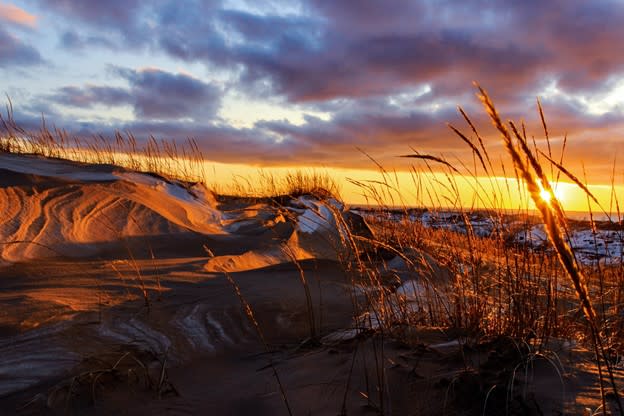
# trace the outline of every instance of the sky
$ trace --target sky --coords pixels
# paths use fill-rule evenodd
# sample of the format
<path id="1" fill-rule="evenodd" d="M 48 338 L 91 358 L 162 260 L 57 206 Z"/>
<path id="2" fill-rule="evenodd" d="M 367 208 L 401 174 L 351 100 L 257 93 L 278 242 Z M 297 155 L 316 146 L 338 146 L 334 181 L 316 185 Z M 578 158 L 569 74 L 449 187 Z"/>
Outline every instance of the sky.
<path id="1" fill-rule="evenodd" d="M 624 54 L 620 53 L 624 35 L 624 1 L 618 0 L 487 1 L 403 0 L 204 0 L 26 0 L 0 3 L 0 91 L 12 99 L 16 119 L 25 127 L 36 128 L 44 115 L 47 122 L 77 135 L 110 134 L 116 130 L 130 131 L 139 138 L 150 136 L 172 140 L 194 138 L 211 161 L 259 166 L 309 166 L 351 169 L 375 169 L 371 157 L 388 169 L 408 170 L 415 161 L 397 157 L 417 151 L 457 160 L 472 161 L 471 150 L 448 129 L 447 122 L 469 132 L 456 107 L 462 106 L 482 132 L 494 161 L 504 154 L 500 139 L 490 126 L 475 95 L 474 80 L 488 90 L 504 118 L 526 121 L 528 133 L 544 148 L 535 99 L 540 96 L 556 156 L 567 134 L 565 160 L 570 170 L 596 184 L 610 183 L 615 160 L 616 182 L 624 177 L 617 158 L 624 158 Z"/>

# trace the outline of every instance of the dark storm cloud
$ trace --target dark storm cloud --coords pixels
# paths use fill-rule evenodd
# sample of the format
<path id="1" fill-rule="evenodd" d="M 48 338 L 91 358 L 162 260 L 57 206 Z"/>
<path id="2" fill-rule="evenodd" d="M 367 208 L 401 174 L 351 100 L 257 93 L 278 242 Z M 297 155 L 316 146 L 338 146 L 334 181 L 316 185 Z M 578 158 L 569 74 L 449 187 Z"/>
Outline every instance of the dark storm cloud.
<path id="1" fill-rule="evenodd" d="M 356 146 L 373 146 L 383 142 L 389 145 L 398 145 L 405 149 L 412 144 L 418 142 L 432 146 L 436 145 L 440 135 L 445 129 L 444 120 L 448 113 L 434 114 L 422 112 L 407 114 L 402 114 L 355 112 L 338 116 L 328 121 L 312 117 L 308 117 L 305 124 L 301 126 L 296 126 L 287 122 L 274 121 L 257 123 L 257 126 L 308 145 L 329 146 L 334 147 L 338 145 L 352 149 Z"/>
<path id="2" fill-rule="evenodd" d="M 309 4 L 336 26 L 344 27 L 344 32 L 363 32 L 368 33 L 378 31 L 395 31 L 402 28 L 408 27 L 412 28 L 420 22 L 426 10 L 426 5 L 418 1 L 406 2 L 402 0 L 389 0 L 381 2 L 376 0 L 335 1 L 329 0 L 311 0 Z"/>
<path id="3" fill-rule="evenodd" d="M 133 122 L 123 127 L 141 137 L 153 136 L 182 142 L 191 137 L 196 140 L 205 157 L 212 160 L 235 163 L 256 163 L 281 164 L 292 155 L 293 147 L 291 143 L 277 143 L 275 137 L 257 129 L 237 128 L 212 124 L 193 124 L 178 122 L 155 123 L 151 122 Z"/>
<path id="4" fill-rule="evenodd" d="M 175 2 L 170 2 L 156 12 L 158 24 L 158 29 L 154 36 L 154 43 L 156 48 L 161 49 L 172 57 L 190 61 L 199 61 L 207 63 L 216 63 L 223 66 L 228 64 L 230 52 L 226 44 L 226 40 L 218 32 L 215 23 L 215 15 L 218 11 L 215 2 L 204 2 L 190 1 L 185 3 L 185 7 L 181 7 Z"/>
<path id="5" fill-rule="evenodd" d="M 43 62 L 43 60 L 37 49 L 25 43 L 0 27 L 0 68 L 39 64 Z"/>
<path id="6" fill-rule="evenodd" d="M 622 73 L 624 60 L 615 51 L 624 35 L 624 8 L 608 2 L 469 2 L 472 8 L 442 3 L 431 5 L 417 3 L 390 5 L 373 2 L 352 3 L 316 1 L 314 5 L 326 19 L 324 24 L 306 30 L 309 36 L 292 36 L 273 48 L 235 49 L 231 53 L 245 68 L 244 79 L 250 81 L 265 79 L 272 82 L 276 91 L 295 101 L 324 100 L 339 97 L 358 97 L 390 93 L 414 84 L 429 83 L 436 92 L 453 93 L 471 88 L 471 81 L 478 80 L 501 94 L 507 103 L 538 93 L 546 80 L 556 81 L 570 93 L 600 88 L 608 77 Z M 275 33 L 286 33 L 284 25 L 274 24 Z M 320 43 L 311 46 L 309 39 L 313 37 Z M 254 16 L 261 21 L 266 17 Z"/>
<path id="7" fill-rule="evenodd" d="M 320 31 L 321 27 L 321 22 L 317 19 L 301 17 L 261 16 L 250 13 L 238 11 L 226 10 L 218 13 L 218 20 L 224 24 L 230 29 L 234 30 L 245 39 L 245 44 L 250 44 L 263 49 L 272 49 L 279 48 L 279 43 L 281 39 L 294 38 L 299 39 L 303 43 L 313 43 Z"/>
<path id="8" fill-rule="evenodd" d="M 436 92 L 447 93 L 469 89 L 472 80 L 485 81 L 490 89 L 505 92 L 505 100 L 511 101 L 539 91 L 546 79 L 557 82 L 568 91 L 592 91 L 604 87 L 605 80 L 624 71 L 623 59 L 616 52 L 624 35 L 624 6 L 609 0 L 586 2 L 579 0 L 540 2 L 533 0 L 524 2 L 472 0 L 459 3 L 454 1 L 345 1 L 309 0 L 302 2 L 306 16 L 281 16 L 224 9 L 220 1 L 189 0 L 183 3 L 163 0 L 148 3 L 132 0 L 102 2 L 93 0 L 51 0 L 40 5 L 68 17 L 81 20 L 93 28 L 106 28 L 99 36 L 91 35 L 91 40 L 107 46 L 105 33 L 113 33 L 122 38 L 125 44 L 161 50 L 175 58 L 240 70 L 242 84 L 248 86 L 264 85 L 263 93 L 279 94 L 293 101 L 321 101 L 341 97 L 361 97 L 391 93 L 414 84 L 429 83 Z M 87 40 L 73 32 L 64 31 L 62 43 L 70 47 L 82 44 Z"/>
<path id="9" fill-rule="evenodd" d="M 143 48 L 148 46 L 154 29 L 150 24 L 150 20 L 153 9 L 162 5 L 165 1 L 144 2 L 137 0 L 36 0 L 42 9 L 50 10 L 65 20 L 68 29 L 61 33 L 60 45 L 69 49 L 82 48 L 86 46 L 104 47 L 116 50 L 124 50 L 128 48 Z M 73 30 L 77 26 L 94 33 L 80 35 Z"/>
<path id="10" fill-rule="evenodd" d="M 534 48 L 540 45 L 548 54 L 548 59 L 540 66 L 535 68 L 541 71 L 540 76 L 549 76 L 557 80 L 560 86 L 570 92 L 590 92 L 601 89 L 611 76 L 620 76 L 624 70 L 624 60 L 615 52 L 624 36 L 624 27 L 621 22 L 624 18 L 624 9 L 621 2 L 608 0 L 591 2 L 558 0 L 551 2 L 515 2 L 508 5 L 513 17 L 513 23 L 519 25 L 524 22 L 523 29 L 514 37 L 519 41 L 524 40 L 524 48 Z M 515 33 L 511 31 L 505 37 L 509 37 Z"/>
<path id="11" fill-rule="evenodd" d="M 39 2 L 42 8 L 52 9 L 63 15 L 83 20 L 95 25 L 102 26 L 115 26 L 123 28 L 133 24 L 137 13 L 142 2 L 139 0 L 109 0 L 105 1 L 95 0 L 40 0 Z"/>
<path id="12" fill-rule="evenodd" d="M 320 101 L 340 97 L 364 97 L 398 92 L 403 88 L 425 83 L 435 85 L 436 91 L 459 92 L 471 88 L 471 77 L 477 73 L 492 81 L 501 80 L 501 87 L 507 88 L 505 84 L 510 71 L 525 72 L 517 78 L 531 78 L 536 76 L 528 70 L 538 64 L 541 58 L 540 53 L 519 50 L 512 45 L 499 48 L 480 45 L 473 41 L 469 33 L 447 31 L 439 34 L 383 35 L 358 40 L 331 51 L 310 52 L 307 47 L 293 40 L 287 55 L 256 52 L 248 52 L 241 55 L 247 69 L 245 79 L 252 81 L 259 78 L 270 78 L 279 92 L 295 101 Z"/>
<path id="13" fill-rule="evenodd" d="M 491 89 L 506 93 L 505 99 L 511 101 L 524 94 L 537 92 L 546 79 L 557 82 L 571 92 L 601 88 L 608 77 L 624 72 L 623 60 L 615 52 L 624 36 L 624 8 L 609 0 L 588 3 L 579 0 L 543 2 L 488 1 L 474 0 L 460 3 L 449 1 L 345 1 L 307 0 L 303 8 L 309 12 L 306 16 L 287 16 L 265 15 L 224 9 L 220 1 L 189 1 L 182 3 L 163 0 L 147 4 L 136 0 L 106 2 L 69 0 L 52 0 L 45 5 L 64 15 L 82 20 L 92 27 L 102 27 L 123 37 L 127 44 L 159 49 L 176 58 L 241 70 L 241 83 L 250 86 L 262 84 L 293 101 L 321 101 L 339 97 L 361 97 L 390 93 L 418 83 L 428 83 L 439 93 L 469 89 L 472 80 L 486 81 Z M 65 31 L 61 42 L 70 47 L 83 44 L 85 39 L 70 31 Z M 91 40 L 106 46 L 105 36 L 92 36 Z"/>

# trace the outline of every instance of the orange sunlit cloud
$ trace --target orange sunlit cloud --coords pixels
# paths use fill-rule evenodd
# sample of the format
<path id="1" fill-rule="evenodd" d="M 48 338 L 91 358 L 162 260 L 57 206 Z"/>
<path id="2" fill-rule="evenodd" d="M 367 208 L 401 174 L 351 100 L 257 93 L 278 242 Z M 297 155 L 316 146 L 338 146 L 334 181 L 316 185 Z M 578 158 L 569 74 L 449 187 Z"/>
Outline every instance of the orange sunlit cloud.
<path id="1" fill-rule="evenodd" d="M 8 4 L 0 3 L 0 19 L 11 23 L 32 28 L 36 27 L 37 21 L 37 16 L 33 15 L 18 7 L 12 4 Z"/>

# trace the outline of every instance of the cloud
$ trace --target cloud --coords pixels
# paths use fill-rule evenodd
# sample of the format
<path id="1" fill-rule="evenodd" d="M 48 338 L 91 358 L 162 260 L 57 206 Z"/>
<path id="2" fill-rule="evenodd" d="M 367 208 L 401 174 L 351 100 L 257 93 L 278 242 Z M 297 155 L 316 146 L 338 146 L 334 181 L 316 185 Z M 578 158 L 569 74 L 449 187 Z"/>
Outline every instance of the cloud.
<path id="1" fill-rule="evenodd" d="M 415 85 L 428 84 L 439 97 L 459 97 L 471 89 L 471 82 L 478 79 L 508 102 L 523 100 L 539 92 L 546 79 L 554 80 L 571 93 L 587 93 L 601 87 L 605 78 L 624 74 L 624 62 L 615 51 L 624 35 L 624 10 L 611 0 L 601 0 L 589 3 L 579 0 L 540 2 L 533 0 L 525 2 L 472 0 L 460 3 L 446 0 L 437 2 L 392 0 L 383 4 L 373 0 L 350 1 L 304 0 L 300 8 L 305 14 L 276 15 L 274 7 L 261 14 L 258 10 L 228 8 L 220 1 L 188 0 L 182 8 L 176 1 L 161 0 L 147 4 L 137 0 L 102 2 L 91 0 L 52 0 L 41 5 L 69 18 L 82 20 L 90 30 L 100 29 L 99 34 L 80 35 L 67 29 L 62 35 L 62 45 L 81 48 L 84 44 L 106 46 L 123 44 L 163 52 L 174 58 L 232 71 L 241 75 L 240 87 L 260 94 L 278 94 L 294 102 L 318 102 L 340 98 L 353 98 L 392 94 Z"/>
<path id="2" fill-rule="evenodd" d="M 606 77 L 624 74 L 624 62 L 615 51 L 624 35 L 624 9 L 612 0 L 600 0 L 589 3 L 579 0 L 540 2 L 533 0 L 524 2 L 472 0 L 460 3 L 447 0 L 437 2 L 392 0 L 383 4 L 373 0 L 351 1 L 303 0 L 300 8 L 305 14 L 276 15 L 274 5 L 262 13 L 248 6 L 236 10 L 217 1 L 188 0 L 182 8 L 177 1 L 162 0 L 148 3 L 132 0 L 103 2 L 92 0 L 52 0 L 40 3 L 41 7 L 73 20 L 78 19 L 90 30 L 100 30 L 99 34 L 81 35 L 68 29 L 62 33 L 62 44 L 68 47 L 123 45 L 161 51 L 176 59 L 201 63 L 241 73 L 241 88 L 251 89 L 261 94 L 278 94 L 294 102 L 306 102 L 390 94 L 417 84 L 429 83 L 435 93 L 451 96 L 457 91 L 470 90 L 472 80 L 485 81 L 490 89 L 500 91 L 506 101 L 521 99 L 539 92 L 545 78 L 558 81 L 560 86 L 575 94 L 600 88 Z"/>
<path id="3" fill-rule="evenodd" d="M 10 23 L 31 28 L 36 27 L 37 21 L 37 16 L 30 14 L 24 10 L 14 5 L 10 4 L 6 4 L 0 3 L 0 20 Z"/>
<path id="4" fill-rule="evenodd" d="M 139 9 L 141 4 L 141 0 L 109 0 L 105 2 L 97 0 L 43 0 L 39 1 L 41 8 L 52 9 L 59 13 L 68 17 L 74 17 L 88 22 L 94 25 L 125 27 L 132 24 Z"/>
<path id="5" fill-rule="evenodd" d="M 65 131 L 72 137 L 88 138 L 98 136 L 113 138 L 115 131 L 131 132 L 139 143 L 146 142 L 149 137 L 171 141 L 181 144 L 186 143 L 189 138 L 195 139 L 204 155 L 211 160 L 235 163 L 263 163 L 273 165 L 278 165 L 288 159 L 293 149 L 288 145 L 283 145 L 277 142 L 275 137 L 256 129 L 241 129 L 210 123 L 191 123 L 184 121 L 169 120 L 161 121 L 138 120 L 124 123 L 119 123 L 114 126 L 98 121 L 77 122 L 63 117 L 62 113 L 58 113 L 53 121 L 47 116 L 46 123 L 48 127 L 53 125 Z M 38 132 L 41 126 L 41 115 L 20 112 L 15 115 L 17 123 L 28 130 Z M 37 106 L 36 110 L 44 109 Z"/>
<path id="6" fill-rule="evenodd" d="M 71 107 L 86 108 L 90 108 L 96 105 L 102 105 L 110 107 L 118 106 L 133 103 L 133 98 L 129 90 L 122 88 L 88 85 L 84 87 L 70 86 L 59 88 L 55 94 L 51 98 L 56 102 Z"/>
<path id="7" fill-rule="evenodd" d="M 140 119 L 156 119 L 160 120 L 185 119 L 198 119 L 209 120 L 213 119 L 219 109 L 221 94 L 220 88 L 186 74 L 175 74 L 154 68 L 135 70 L 126 68 L 114 67 L 113 72 L 120 76 L 128 82 L 129 87 L 115 87 L 92 85 L 80 86 L 66 86 L 58 89 L 50 98 L 57 103 L 71 107 L 88 108 L 98 105 L 103 105 L 109 107 L 128 105 L 132 106 L 136 117 Z"/>
<path id="8" fill-rule="evenodd" d="M 162 5 L 163 1 L 145 2 L 138 0 L 109 0 L 105 1 L 93 0 L 36 0 L 39 4 L 40 8 L 52 12 L 61 17 L 61 23 L 65 25 L 66 29 L 62 31 L 60 45 L 70 49 L 81 48 L 85 46 L 97 46 L 122 51 L 128 48 L 140 49 L 149 45 L 149 40 L 156 28 L 150 23 L 151 8 Z M 79 27 L 89 35 L 79 34 L 72 28 Z"/>
<path id="9" fill-rule="evenodd" d="M 308 164 L 325 164 L 331 166 L 374 168 L 371 161 L 356 149 L 361 149 L 371 155 L 386 168 L 404 169 L 415 162 L 396 158 L 400 155 L 412 153 L 413 149 L 423 153 L 445 156 L 455 164 L 457 160 L 472 161 L 471 149 L 455 135 L 446 125 L 448 121 L 472 138 L 471 130 L 455 109 L 442 109 L 433 112 L 426 110 L 406 110 L 380 99 L 343 101 L 344 109 L 338 111 L 332 119 L 328 120 L 307 116 L 305 124 L 297 125 L 284 121 L 257 122 L 256 128 L 281 138 L 293 152 L 290 161 Z M 603 180 L 610 171 L 613 154 L 624 152 L 624 142 L 621 137 L 624 122 L 621 113 L 611 112 L 598 116 L 587 114 L 582 106 L 550 99 L 542 101 L 552 143 L 553 153 L 559 157 L 564 136 L 568 136 L 565 164 L 581 175 L 582 171 L 581 161 L 589 168 L 588 173 L 593 180 Z M 500 136 L 494 129 L 477 100 L 473 98 L 474 108 L 468 113 L 483 138 L 497 170 L 501 174 L 499 157 L 505 155 Z M 535 138 L 543 150 L 547 148 L 536 104 L 519 110 L 505 105 L 496 105 L 504 119 L 513 119 L 519 124 L 524 121 L 529 136 Z M 594 150 L 587 152 L 588 144 Z"/>
<path id="10" fill-rule="evenodd" d="M 191 121 L 180 119 L 150 119 L 145 117 L 129 122 L 119 122 L 113 126 L 104 120 L 77 123 L 62 116 L 63 112 L 58 112 L 55 120 L 47 119 L 72 133 L 83 136 L 101 133 L 111 138 L 114 129 L 131 132 L 139 140 L 144 140 L 150 136 L 181 142 L 193 137 L 207 158 L 224 162 L 269 165 L 294 165 L 375 168 L 374 164 L 360 149 L 370 155 L 387 169 L 406 169 L 420 162 L 396 156 L 412 153 L 412 148 L 424 153 L 444 156 L 459 167 L 458 158 L 468 163 L 472 160 L 471 150 L 445 126 L 447 120 L 471 137 L 470 129 L 454 110 L 442 109 L 436 112 L 407 110 L 381 98 L 343 100 L 341 110 L 337 110 L 333 118 L 326 120 L 307 115 L 303 124 L 297 125 L 284 121 L 262 121 L 249 128 L 237 128 L 223 124 L 219 119 L 199 118 Z M 584 170 L 579 161 L 583 161 L 590 181 L 604 181 L 610 173 L 613 154 L 624 152 L 624 143 L 618 136 L 624 127 L 621 117 L 611 113 L 597 117 L 588 115 L 572 102 L 567 104 L 551 100 L 543 100 L 554 154 L 558 160 L 564 134 L 569 136 L 565 158 L 566 166 L 580 176 Z M 106 90 L 88 86 L 80 89 L 66 88 L 62 91 L 72 97 L 68 104 L 83 107 L 92 106 L 94 101 L 115 104 L 126 102 L 134 106 L 132 87 L 119 91 L 113 88 Z M 469 114 L 483 136 L 496 170 L 500 169 L 499 155 L 504 155 L 499 135 L 491 126 L 483 111 L 479 110 Z M 538 113 L 532 108 L 518 114 L 504 106 L 498 106 L 503 118 L 524 119 L 530 136 L 534 135 L 542 150 L 546 149 Z M 28 125 L 36 125 L 38 120 L 35 114 Z M 140 77 L 141 71 L 129 71 Z M 593 152 L 587 152 L 587 146 L 591 146 Z"/>
<path id="11" fill-rule="evenodd" d="M 20 40 L 6 31 L 0 28 L 0 68 L 4 68 L 25 65 L 33 65 L 42 63 L 43 61 L 38 51 L 33 47 L 24 43 Z"/>
<path id="12" fill-rule="evenodd" d="M 174 74 L 158 69 L 131 70 L 118 67 L 117 72 L 131 84 L 130 92 L 134 100 L 134 108 L 137 116 L 152 119 L 174 119 L 178 118 L 211 119 L 219 109 L 221 90 L 217 87 L 186 74 Z"/>
<path id="13" fill-rule="evenodd" d="M 478 79 L 508 102 L 536 95 L 544 85 L 545 79 L 556 80 L 572 94 L 598 88 L 605 77 L 623 73 L 623 60 L 613 52 L 624 35 L 621 22 L 624 18 L 624 11 L 609 1 L 587 3 L 579 1 L 537 2 L 488 2 L 476 0 L 458 6 L 456 2 L 396 2 L 390 4 L 366 1 L 358 3 L 312 0 L 307 4 L 310 15 L 286 17 L 228 10 L 195 10 L 188 8 L 183 12 L 160 14 L 163 30 L 155 35 L 159 46 L 176 58 L 243 70 L 241 81 L 246 88 L 263 86 L 259 93 L 279 94 L 295 102 L 323 101 L 343 97 L 352 98 L 391 94 L 417 84 L 429 83 L 436 94 L 458 96 L 471 89 L 471 82 Z M 195 36 L 185 36 L 181 28 L 194 27 Z"/>
<path id="14" fill-rule="evenodd" d="M 61 36 L 60 41 L 60 45 L 66 49 L 79 50 L 83 50 L 89 47 L 102 47 L 111 49 L 115 49 L 115 43 L 103 36 L 95 35 L 83 35 L 71 30 L 66 30 Z"/>

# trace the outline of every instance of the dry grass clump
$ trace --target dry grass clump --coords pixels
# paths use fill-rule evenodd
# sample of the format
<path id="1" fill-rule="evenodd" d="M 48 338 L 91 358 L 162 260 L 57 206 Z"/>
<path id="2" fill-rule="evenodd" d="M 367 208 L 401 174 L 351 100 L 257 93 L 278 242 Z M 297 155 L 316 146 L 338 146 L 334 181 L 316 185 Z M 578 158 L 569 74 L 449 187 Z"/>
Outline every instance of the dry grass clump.
<path id="1" fill-rule="evenodd" d="M 323 200 L 332 198 L 338 200 L 342 200 L 340 186 L 330 174 L 324 171 L 312 169 L 309 170 L 297 169 L 278 176 L 275 174 L 260 170 L 257 173 L 254 177 L 237 176 L 232 186 L 221 193 L 229 196 L 259 199 L 271 198 L 279 201 L 284 198 L 298 197 L 306 195 Z"/>
<path id="2" fill-rule="evenodd" d="M 526 137 L 520 134 L 512 120 L 508 123 L 515 138 L 515 143 L 509 130 L 502 122 L 491 100 L 485 91 L 479 86 L 480 98 L 493 123 L 501 134 L 506 147 L 512 158 L 514 166 L 524 181 L 533 201 L 541 214 L 549 239 L 557 255 L 559 262 L 572 282 L 587 321 L 596 354 L 601 386 L 603 413 L 607 411 L 606 406 L 601 364 L 604 363 L 608 371 L 613 393 L 617 399 L 617 403 L 620 414 L 624 414 L 624 409 L 620 400 L 618 389 L 615 384 L 612 365 L 603 344 L 599 327 L 601 323 L 594 308 L 588 285 L 587 279 L 578 266 L 577 260 L 570 246 L 566 240 L 566 219 L 563 209 L 556 198 L 542 167 L 537 158 L 537 154 L 531 151 L 527 144 Z M 541 106 L 538 100 L 538 106 L 546 137 L 548 140 L 548 131 Z M 542 190 L 546 191 L 552 197 L 547 201 L 541 197 Z M 580 186 L 592 199 L 596 200 L 586 187 Z M 563 171 L 570 177 L 568 170 Z M 605 280 L 599 276 L 599 281 Z"/>
<path id="3" fill-rule="evenodd" d="M 287 173 L 282 180 L 283 188 L 285 194 L 295 197 L 306 195 L 311 195 L 321 199 L 334 198 L 340 199 L 340 186 L 329 174 L 317 171 L 309 171 L 295 170 L 297 171 Z"/>
<path id="4" fill-rule="evenodd" d="M 19 414 L 74 414 L 84 410 L 84 406 L 94 406 L 100 401 L 105 401 L 104 393 L 116 389 L 127 389 L 131 391 L 150 393 L 160 399 L 169 396 L 179 396 L 178 391 L 169 379 L 167 356 L 156 354 L 150 351 L 135 350 L 122 352 L 110 352 L 101 357 L 86 357 L 80 365 L 85 368 L 77 374 L 56 384 L 49 389 L 46 394 L 38 394 L 19 408 Z"/>

